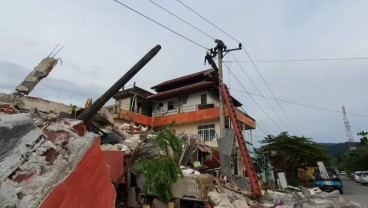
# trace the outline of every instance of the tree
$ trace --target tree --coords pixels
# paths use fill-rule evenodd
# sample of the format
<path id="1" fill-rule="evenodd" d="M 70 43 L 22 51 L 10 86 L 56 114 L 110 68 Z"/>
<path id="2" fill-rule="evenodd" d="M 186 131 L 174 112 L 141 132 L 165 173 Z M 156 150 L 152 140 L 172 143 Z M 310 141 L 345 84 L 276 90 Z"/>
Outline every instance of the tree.
<path id="1" fill-rule="evenodd" d="M 368 132 L 360 131 L 362 132 L 357 133 L 358 136 L 362 136 L 360 139 L 360 145 L 367 145 L 368 143 Z"/>
<path id="2" fill-rule="evenodd" d="M 329 165 L 330 160 L 329 156 L 325 147 L 314 142 L 310 138 L 291 136 L 286 132 L 282 132 L 277 136 L 269 135 L 262 140 L 261 143 L 266 145 L 262 146 L 263 152 L 269 153 L 273 152 L 283 156 L 283 169 L 292 174 L 292 178 L 296 176 L 296 169 L 299 167 L 303 167 L 310 166 L 314 167 L 317 165 L 317 161 L 323 161 L 325 165 Z"/>
<path id="3" fill-rule="evenodd" d="M 178 178 L 182 176 L 182 174 L 178 160 L 182 151 L 182 146 L 183 144 L 181 139 L 177 137 L 170 125 L 158 133 L 150 142 L 154 147 L 160 149 L 160 154 L 158 154 L 153 157 L 152 156 L 142 157 L 138 159 L 134 162 L 133 170 L 143 175 L 145 179 L 145 194 L 149 193 L 156 196 L 163 201 L 166 202 L 170 201 L 172 198 L 172 194 L 170 189 L 170 185 L 176 182 Z"/>
<path id="4" fill-rule="evenodd" d="M 361 136 L 359 145 L 356 150 L 352 151 L 347 151 L 343 153 L 340 157 L 340 162 L 338 166 L 340 170 L 345 170 L 349 172 L 351 172 L 368 169 L 368 132 L 362 131 L 356 134 L 359 136 Z"/>

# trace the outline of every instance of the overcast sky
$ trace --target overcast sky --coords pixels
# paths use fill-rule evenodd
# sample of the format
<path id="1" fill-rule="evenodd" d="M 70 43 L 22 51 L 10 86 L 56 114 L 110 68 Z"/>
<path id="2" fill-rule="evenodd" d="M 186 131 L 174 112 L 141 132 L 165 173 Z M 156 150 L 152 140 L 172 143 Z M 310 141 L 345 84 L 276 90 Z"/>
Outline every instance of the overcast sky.
<path id="1" fill-rule="evenodd" d="M 40 60 L 48 55 L 55 45 L 59 43 L 66 46 L 58 55 L 62 60 L 47 78 L 40 83 L 31 95 L 60 102 L 82 105 L 88 96 L 96 98 L 109 87 L 155 45 L 160 44 L 162 48 L 158 55 L 141 70 L 131 81 L 143 88 L 149 90 L 151 86 L 167 80 L 209 68 L 203 64 L 204 49 L 140 16 L 111 0 L 67 0 L 61 1 L 39 0 L 26 1 L 16 0 L 10 1 L 0 0 L 0 92 L 11 93 Z M 253 60 L 351 58 L 368 57 L 368 12 L 368 1 L 329 0 L 319 1 L 253 1 L 231 0 L 227 1 L 209 0 L 195 1 L 181 0 L 186 4 L 236 39 L 241 41 Z M 300 62 L 254 62 L 276 98 L 308 105 L 340 111 L 343 104 L 349 113 L 368 115 L 367 107 L 368 101 L 367 93 L 368 60 L 355 60 Z M 224 66 L 224 80 L 232 90 L 230 91 L 243 105 L 247 113 L 257 120 L 258 125 L 268 133 L 276 135 L 282 130 L 294 135 L 302 135 L 312 138 L 318 142 L 342 142 L 347 141 L 342 113 L 338 113 L 310 108 L 279 101 L 289 120 L 274 100 L 253 96 L 258 105 L 244 91 L 259 94 L 258 90 L 265 96 L 273 97 L 243 50 L 232 53 L 241 65 L 241 69 L 231 54 L 226 55 L 224 59 L 243 86 L 242 87 Z M 147 0 L 134 1 L 130 0 L 120 0 L 126 4 L 206 48 L 214 47 L 213 39 L 206 36 L 173 17 Z M 153 0 L 157 3 L 199 28 L 212 37 L 222 39 L 229 48 L 237 47 L 238 43 L 190 11 L 177 1 Z M 355 140 L 359 140 L 355 133 L 363 130 L 368 131 L 367 124 L 368 118 L 348 114 Z M 259 141 L 266 135 L 258 129 L 253 132 L 254 140 Z M 258 91 L 245 74 L 243 68 L 256 86 Z"/>

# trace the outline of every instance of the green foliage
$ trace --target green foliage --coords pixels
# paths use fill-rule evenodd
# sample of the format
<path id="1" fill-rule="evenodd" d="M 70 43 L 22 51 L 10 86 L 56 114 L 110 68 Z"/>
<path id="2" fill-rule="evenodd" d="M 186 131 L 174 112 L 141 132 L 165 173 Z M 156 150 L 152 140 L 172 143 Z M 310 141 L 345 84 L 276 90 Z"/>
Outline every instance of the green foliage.
<path id="1" fill-rule="evenodd" d="M 264 153 L 269 153 L 273 152 L 283 156 L 284 161 L 283 165 L 283 169 L 286 170 L 294 176 L 298 167 L 315 166 L 317 165 L 317 161 L 323 161 L 326 166 L 328 166 L 330 162 L 330 158 L 327 152 L 325 147 L 316 143 L 309 138 L 293 136 L 289 136 L 287 132 L 282 132 L 277 136 L 269 135 L 260 142 L 266 145 L 262 147 Z"/>
<path id="2" fill-rule="evenodd" d="M 159 147 L 163 150 L 165 155 L 167 155 L 173 153 L 173 158 L 178 159 L 181 153 L 183 143 L 181 139 L 179 139 L 173 131 L 171 127 L 172 126 L 168 126 L 163 129 L 163 130 L 159 132 L 157 136 L 152 140 L 151 141 L 154 145 Z"/>
<path id="3" fill-rule="evenodd" d="M 368 132 L 366 132 L 362 131 L 356 134 L 359 136 L 361 136 L 360 141 L 360 145 L 368 145 Z"/>
<path id="4" fill-rule="evenodd" d="M 342 153 L 349 149 L 349 146 L 347 142 L 343 142 L 345 143 L 318 143 L 321 145 L 326 147 L 327 148 L 327 152 L 331 155 L 335 157 L 339 157 Z"/>
<path id="5" fill-rule="evenodd" d="M 175 134 L 170 126 L 168 126 L 157 134 L 150 142 L 157 147 L 161 149 L 162 154 L 158 155 L 153 158 L 140 158 L 134 163 L 133 170 L 137 172 L 142 174 L 145 178 L 145 194 L 149 193 L 156 196 L 163 201 L 166 202 L 170 201 L 172 198 L 172 194 L 170 189 L 170 185 L 176 182 L 178 178 L 182 176 L 182 173 L 180 169 L 180 165 L 178 163 L 178 159 L 181 153 L 183 144 L 181 140 Z"/>
<path id="6" fill-rule="evenodd" d="M 344 170 L 350 172 L 352 172 L 362 170 L 367 170 L 368 168 L 368 145 L 361 145 L 355 150 L 351 151 L 347 151 L 343 154 L 341 156 L 339 159 L 340 163 L 339 161 L 338 167 L 340 170 Z"/>
<path id="7" fill-rule="evenodd" d="M 355 145 L 357 145 L 357 149 L 352 151 L 348 150 L 347 150 L 343 153 L 342 153 L 338 159 L 338 167 L 340 170 L 344 170 L 350 172 L 351 172 L 368 169 L 368 132 L 362 131 L 356 134 L 359 136 L 361 136 L 360 141 L 360 143 L 356 143 Z"/>

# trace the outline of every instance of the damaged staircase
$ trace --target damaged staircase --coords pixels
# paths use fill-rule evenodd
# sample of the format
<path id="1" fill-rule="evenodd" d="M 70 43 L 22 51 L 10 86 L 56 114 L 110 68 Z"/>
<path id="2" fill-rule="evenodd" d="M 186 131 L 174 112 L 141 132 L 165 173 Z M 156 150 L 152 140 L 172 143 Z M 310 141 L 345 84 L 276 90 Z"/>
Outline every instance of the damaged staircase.
<path id="1" fill-rule="evenodd" d="M 257 176 L 247 149 L 245 142 L 245 138 L 244 138 L 240 128 L 235 109 L 230 94 L 226 85 L 227 84 L 221 84 L 220 86 L 222 95 L 224 98 L 226 106 L 230 112 L 230 116 L 231 122 L 233 126 L 235 134 L 243 160 L 243 163 L 250 181 L 252 193 L 257 197 L 261 197 L 262 195 L 260 187 L 257 181 Z"/>

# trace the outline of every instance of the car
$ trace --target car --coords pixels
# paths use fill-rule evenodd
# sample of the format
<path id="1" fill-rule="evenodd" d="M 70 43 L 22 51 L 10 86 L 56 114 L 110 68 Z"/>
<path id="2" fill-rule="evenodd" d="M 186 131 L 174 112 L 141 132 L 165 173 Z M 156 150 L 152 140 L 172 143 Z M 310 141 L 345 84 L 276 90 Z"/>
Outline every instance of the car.
<path id="1" fill-rule="evenodd" d="M 343 175 L 347 175 L 346 171 L 341 171 L 340 174 Z"/>
<path id="2" fill-rule="evenodd" d="M 343 194 L 343 184 L 339 176 L 340 175 L 336 173 L 336 169 L 334 168 L 326 168 L 329 177 L 327 178 L 322 178 L 320 172 L 318 168 L 316 168 L 314 172 L 314 185 L 318 187 L 322 190 L 325 191 L 330 192 L 334 190 L 339 190 L 340 194 Z"/>
<path id="3" fill-rule="evenodd" d="M 366 171 L 362 172 L 362 175 L 360 176 L 360 180 L 362 185 L 368 185 L 368 171 Z"/>
<path id="4" fill-rule="evenodd" d="M 360 183 L 360 179 L 361 181 L 360 177 L 362 173 L 362 171 L 355 171 L 354 174 L 354 180 L 356 183 Z"/>

